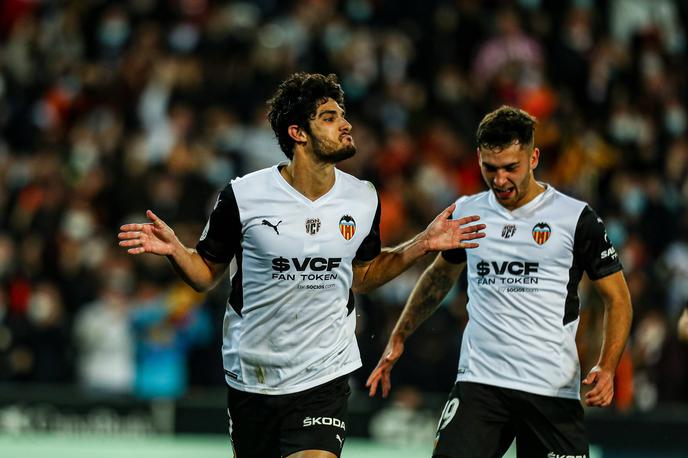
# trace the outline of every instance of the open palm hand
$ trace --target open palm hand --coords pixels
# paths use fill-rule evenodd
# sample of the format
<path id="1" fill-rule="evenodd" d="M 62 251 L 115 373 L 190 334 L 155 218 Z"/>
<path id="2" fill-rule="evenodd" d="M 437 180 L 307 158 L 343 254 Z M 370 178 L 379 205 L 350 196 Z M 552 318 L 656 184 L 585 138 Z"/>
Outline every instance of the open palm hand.
<path id="1" fill-rule="evenodd" d="M 145 214 L 152 223 L 140 224 L 135 223 L 122 225 L 118 237 L 120 246 L 127 248 L 127 253 L 135 255 L 145 253 L 151 253 L 159 255 L 171 255 L 176 246 L 180 243 L 172 229 L 163 221 L 155 215 L 152 211 L 148 210 Z"/>
<path id="2" fill-rule="evenodd" d="M 479 216 L 474 215 L 460 218 L 455 220 L 450 219 L 457 204 L 452 204 L 436 217 L 428 226 L 423 233 L 423 237 L 425 240 L 429 251 L 440 251 L 457 248 L 475 248 L 480 245 L 476 242 L 471 241 L 485 237 L 486 234 L 482 231 L 486 228 L 485 224 L 481 224 L 467 225 L 479 220 Z"/>

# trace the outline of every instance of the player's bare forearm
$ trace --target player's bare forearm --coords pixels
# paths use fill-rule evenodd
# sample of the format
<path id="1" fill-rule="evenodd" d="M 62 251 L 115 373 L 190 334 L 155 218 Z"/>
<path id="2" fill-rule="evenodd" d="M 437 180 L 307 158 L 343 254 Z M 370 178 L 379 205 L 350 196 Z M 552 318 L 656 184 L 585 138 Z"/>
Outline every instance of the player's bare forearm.
<path id="1" fill-rule="evenodd" d="M 458 248 L 469 249 L 479 247 L 477 240 L 485 236 L 484 230 L 486 226 L 482 224 L 472 224 L 480 219 L 476 215 L 454 219 L 449 219 L 457 204 L 452 204 L 442 212 L 428 225 L 426 229 L 410 240 L 394 248 L 384 250 L 371 262 L 367 264 L 355 264 L 353 288 L 355 292 L 366 292 L 378 287 L 394 278 L 403 272 L 418 259 L 429 252 L 436 252 Z"/>
<path id="2" fill-rule="evenodd" d="M 167 258 L 170 263 L 182 280 L 198 292 L 204 292 L 215 286 L 221 275 L 226 268 L 226 264 L 218 264 L 210 263 L 198 254 L 196 250 L 180 244 Z"/>
<path id="3" fill-rule="evenodd" d="M 393 248 L 384 248 L 378 256 L 371 262 L 367 264 L 354 263 L 354 270 L 353 291 L 359 293 L 364 293 L 374 289 L 382 285 L 395 278 L 406 270 L 416 261 L 428 252 L 417 235 L 415 238 Z"/>
<path id="4" fill-rule="evenodd" d="M 204 259 L 194 250 L 183 245 L 176 236 L 172 228 L 150 210 L 145 213 L 150 222 L 149 224 L 133 223 L 122 225 L 118 234 L 119 246 L 126 248 L 128 253 L 132 255 L 151 254 L 166 256 L 179 276 L 196 291 L 201 292 L 210 289 L 217 281 L 226 268 L 227 264 L 213 263 Z"/>
<path id="5" fill-rule="evenodd" d="M 401 356 L 404 350 L 404 340 L 415 331 L 421 323 L 435 311 L 443 299 L 455 283 L 465 264 L 455 265 L 444 260 L 440 253 L 431 266 L 426 269 L 417 283 L 390 337 L 385 350 L 377 365 L 370 375 L 366 383 L 369 388 L 369 396 L 375 396 L 379 385 L 381 387 L 383 397 L 387 397 L 391 388 L 391 372 L 394 365 Z"/>
<path id="6" fill-rule="evenodd" d="M 631 303 L 630 295 L 622 272 L 618 272 L 594 282 L 602 297 L 605 306 L 602 348 L 597 366 L 610 371 L 614 373 L 626 345 L 630 330 L 633 313 Z"/>
<path id="7" fill-rule="evenodd" d="M 446 262 L 439 253 L 433 264 L 426 269 L 415 286 L 400 317 L 397 322 L 392 333 L 391 339 L 399 339 L 403 341 L 415 331 L 429 316 L 433 314 L 457 280 L 465 264 L 456 265 Z"/>
<path id="8" fill-rule="evenodd" d="M 602 297 L 605 309 L 604 318 L 602 347 L 598 363 L 590 371 L 581 383 L 592 387 L 584 396 L 586 405 L 592 407 L 606 407 L 612 404 L 614 393 L 614 378 L 618 364 L 627 342 L 632 318 L 632 310 L 629 291 L 622 273 L 618 272 L 593 282 Z"/>

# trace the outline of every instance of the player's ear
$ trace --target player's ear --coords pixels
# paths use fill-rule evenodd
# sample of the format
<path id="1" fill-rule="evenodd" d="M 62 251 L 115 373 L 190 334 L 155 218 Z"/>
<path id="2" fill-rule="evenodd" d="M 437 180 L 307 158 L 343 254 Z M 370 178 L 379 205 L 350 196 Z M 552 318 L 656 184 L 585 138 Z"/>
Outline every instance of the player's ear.
<path id="1" fill-rule="evenodd" d="M 539 150 L 536 146 L 533 150 L 530 160 L 530 165 L 531 170 L 532 170 L 536 169 L 539 163 L 539 158 L 540 152 Z"/>
<path id="2" fill-rule="evenodd" d="M 291 138 L 297 143 L 305 143 L 307 140 L 307 135 L 304 129 L 297 125 L 290 125 L 288 128 L 288 133 Z"/>

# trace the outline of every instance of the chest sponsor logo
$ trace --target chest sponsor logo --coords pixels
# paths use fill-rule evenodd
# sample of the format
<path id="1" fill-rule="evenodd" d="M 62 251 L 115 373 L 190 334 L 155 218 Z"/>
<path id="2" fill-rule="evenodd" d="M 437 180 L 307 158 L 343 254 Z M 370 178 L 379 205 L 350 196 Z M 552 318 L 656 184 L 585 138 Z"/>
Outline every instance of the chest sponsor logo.
<path id="1" fill-rule="evenodd" d="M 543 245 L 550 237 L 552 232 L 551 228 L 548 224 L 544 222 L 540 222 L 533 227 L 532 231 L 532 235 L 535 242 L 539 245 Z"/>
<path id="2" fill-rule="evenodd" d="M 350 240 L 354 235 L 356 231 L 356 225 L 355 221 L 352 216 L 348 215 L 343 215 L 339 222 L 339 228 L 341 233 L 345 240 Z"/>
<path id="3" fill-rule="evenodd" d="M 477 264 L 477 272 L 479 276 L 485 276 L 491 273 L 498 275 L 510 274 L 513 275 L 522 275 L 527 276 L 538 272 L 539 264 L 538 262 L 531 262 L 509 261 L 500 262 L 494 261 L 482 261 Z"/>
<path id="4" fill-rule="evenodd" d="M 527 261 L 490 261 L 482 260 L 476 265 L 477 281 L 477 285 L 486 286 L 499 285 L 500 289 L 506 292 L 534 292 L 539 289 L 530 287 L 526 288 L 522 285 L 538 285 L 540 279 L 535 276 L 539 271 L 539 262 Z M 503 286 L 507 288 L 500 288 Z"/>
<path id="5" fill-rule="evenodd" d="M 319 257 L 291 258 L 280 257 L 272 259 L 272 280 L 302 281 L 329 281 L 338 279 L 338 274 L 331 272 L 341 265 L 342 258 L 325 258 Z M 334 283 L 327 285 L 305 285 L 302 289 L 330 289 L 334 287 Z"/>
<path id="6" fill-rule="evenodd" d="M 272 259 L 272 269 L 278 272 L 284 272 L 293 268 L 297 271 L 302 272 L 308 269 L 314 271 L 330 271 L 340 266 L 342 258 L 338 258 L 306 257 L 302 259 L 296 258 L 288 258 L 280 257 Z"/>
<path id="7" fill-rule="evenodd" d="M 266 219 L 263 219 L 261 224 L 265 226 L 267 226 L 273 229 L 276 233 L 278 235 L 280 234 L 278 228 L 278 227 L 282 222 L 282 220 L 281 220 L 275 224 L 272 223 Z"/>
<path id="8" fill-rule="evenodd" d="M 305 221 L 305 223 L 306 233 L 310 235 L 314 235 L 318 233 L 320 229 L 321 225 L 321 221 L 317 218 L 310 218 Z"/>
<path id="9" fill-rule="evenodd" d="M 516 226 L 514 225 L 505 225 L 502 230 L 501 237 L 507 239 L 511 238 L 515 233 L 516 231 Z"/>

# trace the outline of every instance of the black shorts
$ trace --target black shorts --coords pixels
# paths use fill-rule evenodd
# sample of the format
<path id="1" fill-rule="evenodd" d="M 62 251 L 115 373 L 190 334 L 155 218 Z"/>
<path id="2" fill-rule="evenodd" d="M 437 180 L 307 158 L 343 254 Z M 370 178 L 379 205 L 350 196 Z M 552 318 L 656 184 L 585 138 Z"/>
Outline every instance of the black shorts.
<path id="1" fill-rule="evenodd" d="M 305 391 L 284 395 L 267 395 L 244 392 L 228 387 L 229 432 L 236 455 L 240 458 L 280 458 L 304 450 L 319 450 L 328 451 L 339 457 L 346 437 L 347 403 L 350 392 L 347 375 Z"/>
<path id="2" fill-rule="evenodd" d="M 561 456 L 579 458 L 589 458 L 589 446 L 583 421 L 583 410 L 579 400 L 537 395 L 516 390 L 468 382 L 457 382 L 442 413 L 438 427 L 433 457 L 462 458 L 501 458 L 515 438 L 518 458 L 549 458 Z"/>

